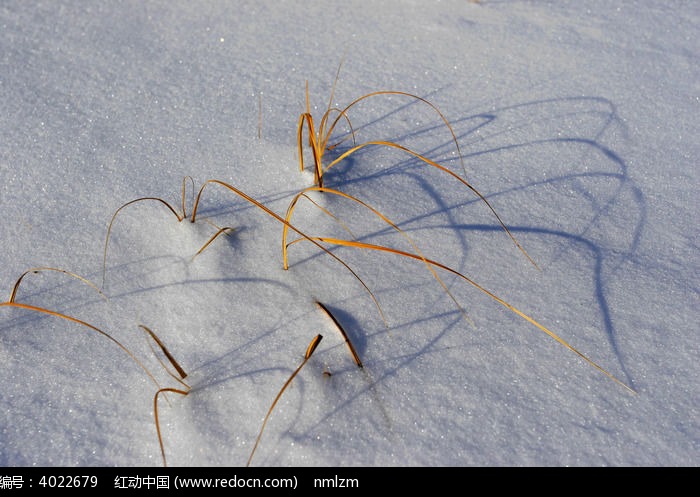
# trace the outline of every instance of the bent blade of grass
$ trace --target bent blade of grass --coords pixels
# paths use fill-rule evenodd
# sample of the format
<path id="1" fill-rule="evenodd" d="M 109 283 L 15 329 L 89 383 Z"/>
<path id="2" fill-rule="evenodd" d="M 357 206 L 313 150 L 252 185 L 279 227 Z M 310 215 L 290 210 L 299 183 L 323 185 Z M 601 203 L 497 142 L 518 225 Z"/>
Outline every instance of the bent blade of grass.
<path id="1" fill-rule="evenodd" d="M 166 207 L 175 215 L 180 223 L 184 218 L 166 201 L 157 197 L 143 197 L 141 198 L 135 199 L 124 204 L 115 211 L 109 224 L 106 237 L 103 258 L 102 287 L 104 288 L 106 272 L 106 266 L 108 246 L 114 221 L 115 221 L 118 214 L 126 207 L 138 202 L 149 200 L 156 201 L 162 204 Z M 185 181 L 187 180 L 183 180 L 183 210 L 184 208 Z"/>
<path id="2" fill-rule="evenodd" d="M 317 237 L 316 240 L 331 244 L 386 252 L 405 257 L 426 262 L 431 265 L 451 273 L 461 278 L 512 312 L 524 319 L 587 362 L 589 364 L 632 393 L 637 393 L 634 389 L 623 382 L 550 330 L 530 316 L 526 314 L 493 293 L 458 271 L 436 261 L 422 257 L 416 254 L 411 253 L 378 245 L 348 240 L 331 238 Z"/>
<path id="3" fill-rule="evenodd" d="M 426 266 L 433 276 L 438 282 L 446 293 L 458 308 L 467 322 L 473 326 L 474 324 L 466 312 L 456 299 L 431 265 L 427 263 L 427 259 L 422 254 L 420 250 L 412 239 L 394 223 L 376 209 L 356 197 L 338 190 L 324 187 L 312 186 L 305 189 L 294 197 L 290 203 L 285 220 L 289 222 L 298 200 L 302 195 L 308 198 L 305 194 L 310 191 L 315 191 L 324 192 L 342 197 L 353 201 L 359 204 L 374 214 L 404 237 L 426 264 Z M 286 225 L 283 229 L 283 245 L 284 249 L 283 256 L 286 262 L 288 244 L 286 243 L 287 233 Z M 330 215 L 335 219 L 337 217 Z"/>
<path id="4" fill-rule="evenodd" d="M 348 335 L 345 331 L 343 327 L 340 323 L 327 307 L 319 301 L 314 302 L 328 315 L 339 331 L 349 349 L 353 359 L 359 368 L 364 368 L 363 364 L 357 352 Z"/>
<path id="5" fill-rule="evenodd" d="M 283 385 L 273 401 L 265 417 L 253 448 L 247 462 L 246 466 L 250 466 L 251 461 L 258 446 L 266 425 L 275 406 L 286 389 L 293 380 L 308 361 L 319 344 L 323 337 L 320 333 L 317 336 L 313 338 L 306 350 L 304 359 Z"/>
<path id="6" fill-rule="evenodd" d="M 314 127 L 313 117 L 310 112 L 310 108 L 307 81 L 306 88 L 306 113 L 300 117 L 298 129 L 298 141 L 300 164 L 300 169 L 304 171 L 302 138 L 304 121 L 308 125 L 309 142 L 314 158 L 314 181 L 317 186 L 323 187 L 323 175 L 334 165 L 343 160 L 353 153 L 369 145 L 381 145 L 395 148 L 411 154 L 420 160 L 449 174 L 457 179 L 466 186 L 483 201 L 495 216 L 502 227 L 518 248 L 533 265 L 539 269 L 537 264 L 524 249 L 507 227 L 493 207 L 479 191 L 463 178 L 447 168 L 406 147 L 390 141 L 376 140 L 354 146 L 326 166 L 323 166 L 323 156 L 328 148 L 328 142 L 338 122 L 343 118 L 349 123 L 352 128 L 348 114 L 349 109 L 360 102 L 371 97 L 383 95 L 393 95 L 406 96 L 417 100 L 431 107 L 440 117 L 449 131 L 455 144 L 463 171 L 466 177 L 466 170 L 458 140 L 452 126 L 444 115 L 436 106 L 426 99 L 414 94 L 400 91 L 383 90 L 369 93 L 356 99 L 343 109 L 332 109 L 331 104 L 340 70 L 339 66 L 331 94 L 331 101 L 322 118 L 317 132 Z M 332 110 L 337 111 L 339 116 L 328 126 L 329 115 Z M 352 130 L 353 143 L 355 140 L 355 134 Z"/>
<path id="7" fill-rule="evenodd" d="M 516 246 L 535 268 L 540 269 L 534 260 L 521 245 L 508 228 L 489 201 L 472 185 L 464 179 L 447 168 L 428 158 L 408 148 L 393 142 L 385 141 L 369 141 L 356 146 L 348 150 L 325 167 L 326 171 L 355 152 L 363 148 L 370 146 L 384 146 L 397 149 L 407 153 L 415 157 L 424 163 L 448 174 L 459 181 L 476 195 L 487 207 L 496 218 L 502 228 Z"/>
<path id="8" fill-rule="evenodd" d="M 170 392 L 179 394 L 185 396 L 190 392 L 188 391 L 168 387 L 164 388 L 160 388 L 154 396 L 154 414 L 156 429 L 162 456 L 163 462 L 164 467 L 167 467 L 167 463 L 163 441 L 160 427 L 158 411 L 158 396 L 162 393 Z"/>
<path id="9" fill-rule="evenodd" d="M 378 310 L 380 317 L 388 329 L 388 322 L 381 307 L 378 300 L 374 294 L 366 284 L 352 268 L 340 258 L 311 237 L 300 230 L 266 206 L 248 195 L 242 191 L 229 184 L 217 179 L 209 179 L 201 186 L 195 201 L 193 211 L 191 222 L 195 223 L 197 210 L 200 202 L 201 196 L 206 186 L 210 184 L 216 184 L 229 190 L 259 208 L 282 224 L 287 228 L 292 230 L 304 239 L 312 243 L 346 268 L 362 285 L 368 293 Z M 286 271 L 288 268 L 287 260 L 283 259 L 283 267 Z"/>
<path id="10" fill-rule="evenodd" d="M 218 228 L 217 231 L 196 253 L 192 258 L 193 259 L 199 255 L 217 238 L 223 234 L 229 234 L 227 233 L 236 229 L 232 227 L 226 227 Z"/>
<path id="11" fill-rule="evenodd" d="M 88 328 L 107 338 L 114 343 L 128 355 L 147 375 L 159 389 L 160 386 L 155 378 L 151 373 L 133 353 L 119 341 L 106 332 L 91 324 L 78 318 L 73 317 L 62 313 L 33 305 L 14 302 L 2 302 L 0 307 L 12 307 L 31 311 L 41 313 L 66 320 Z"/>
<path id="12" fill-rule="evenodd" d="M 328 140 L 339 120 L 342 115 L 349 121 L 347 114 L 351 107 L 366 99 L 376 96 L 389 95 L 405 96 L 419 101 L 431 107 L 439 116 L 449 131 L 456 148 L 462 169 L 466 178 L 466 169 L 458 140 L 451 124 L 440 109 L 427 99 L 407 92 L 390 90 L 381 90 L 366 94 L 356 99 L 339 112 L 339 115 L 333 122 L 325 133 L 326 139 L 322 146 L 326 149 Z"/>
<path id="13" fill-rule="evenodd" d="M 175 368 L 181 379 L 185 379 L 188 375 L 187 374 L 174 358 L 164 344 L 155 333 L 148 327 L 144 325 L 140 324 L 139 327 L 145 331 L 156 343 L 160 348 L 163 353 L 170 362 L 173 367 Z"/>
<path id="14" fill-rule="evenodd" d="M 466 178 L 466 169 L 460 146 L 452 125 L 439 108 L 427 99 L 411 93 L 401 91 L 385 90 L 372 92 L 359 97 L 342 109 L 333 106 L 332 104 L 344 59 L 339 64 L 332 87 L 327 108 L 322 117 L 317 131 L 314 126 L 310 108 L 308 81 L 306 83 L 306 111 L 300 118 L 298 128 L 298 143 L 300 159 L 300 169 L 304 171 L 302 144 L 303 123 L 307 123 L 309 130 L 309 144 L 314 155 L 315 181 L 316 186 L 323 186 L 323 169 L 322 159 L 326 150 L 332 150 L 337 144 L 329 147 L 328 143 L 332 134 L 341 118 L 349 124 L 353 141 L 355 143 L 355 132 L 348 115 L 348 111 L 360 102 L 375 96 L 381 96 L 392 95 L 409 97 L 425 104 L 438 114 L 450 133 L 458 154 L 463 173 Z M 339 115 L 329 125 L 331 112 L 335 112 Z"/>
<path id="15" fill-rule="evenodd" d="M 37 274 L 44 271 L 53 271 L 65 274 L 79 280 L 93 288 L 98 294 L 106 300 L 108 300 L 104 294 L 94 283 L 79 275 L 63 269 L 51 267 L 36 267 L 38 268 L 33 268 L 26 271 L 19 277 L 14 286 L 10 297 L 9 302 L 15 302 L 17 292 L 22 281 L 27 274 Z"/>
<path id="16" fill-rule="evenodd" d="M 411 93 L 401 91 L 385 90 L 377 91 L 366 94 L 354 100 L 343 109 L 332 108 L 332 101 L 342 65 L 342 60 L 338 68 L 332 89 L 328 107 L 322 118 L 318 131 L 315 131 L 313 120 L 310 110 L 308 80 L 306 84 L 306 113 L 300 117 L 298 131 L 298 142 L 300 162 L 300 170 L 304 170 L 302 143 L 303 123 L 308 123 L 309 144 L 312 149 L 314 158 L 314 172 L 315 184 L 323 188 L 323 175 L 331 167 L 346 158 L 357 150 L 369 145 L 383 145 L 399 149 L 412 155 L 424 162 L 445 172 L 456 178 L 466 186 L 483 201 L 495 216 L 502 228 L 534 267 L 540 269 L 532 257 L 527 253 L 507 227 L 493 207 L 481 193 L 467 181 L 447 168 L 408 148 L 393 142 L 378 140 L 367 142 L 360 145 L 355 145 L 324 168 L 323 163 L 323 156 L 328 148 L 328 142 L 334 130 L 341 118 L 345 119 L 351 127 L 353 142 L 355 142 L 355 134 L 347 112 L 358 103 L 371 97 L 390 95 L 405 96 L 419 101 L 431 107 L 439 116 L 449 131 L 456 147 L 462 169 L 466 178 L 466 170 L 459 142 L 452 126 L 440 109 L 427 99 Z M 328 121 L 331 111 L 337 111 L 339 116 L 328 126 Z"/>

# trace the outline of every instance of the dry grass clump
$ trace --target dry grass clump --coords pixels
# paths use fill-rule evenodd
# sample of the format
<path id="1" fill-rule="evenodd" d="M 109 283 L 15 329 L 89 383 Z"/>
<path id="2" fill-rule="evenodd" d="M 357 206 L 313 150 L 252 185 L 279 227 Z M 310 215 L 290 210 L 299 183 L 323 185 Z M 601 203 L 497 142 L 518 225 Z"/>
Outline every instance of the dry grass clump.
<path id="1" fill-rule="evenodd" d="M 159 197 L 142 197 L 126 202 L 114 212 L 108 225 L 104 246 L 102 274 L 102 288 L 106 277 L 108 248 L 115 221 L 125 208 L 141 202 L 156 202 L 173 215 L 178 223 L 188 218 L 195 224 L 205 191 L 213 187 L 224 188 L 266 214 L 280 229 L 281 267 L 289 269 L 289 248 L 300 242 L 306 242 L 337 263 L 339 270 L 348 271 L 367 292 L 385 325 L 389 327 L 388 320 L 378 299 L 356 270 L 335 253 L 334 248 L 343 247 L 357 250 L 368 255 L 380 252 L 415 261 L 425 268 L 468 321 L 468 317 L 457 299 L 439 275 L 446 273 L 462 280 L 542 332 L 629 391 L 635 391 L 540 322 L 448 264 L 431 258 L 419 248 L 419 243 L 385 215 L 360 197 L 342 191 L 342 184 L 331 188 L 324 182 L 331 169 L 364 148 L 383 147 L 398 151 L 411 157 L 420 164 L 442 173 L 448 181 L 457 182 L 486 206 L 498 224 L 527 259 L 537 268 L 535 262 L 516 239 L 489 201 L 461 175 L 422 154 L 396 142 L 376 139 L 357 144 L 351 114 L 357 104 L 368 99 L 391 95 L 409 99 L 428 107 L 440 121 L 449 134 L 461 161 L 462 157 L 457 138 L 451 124 L 436 106 L 420 96 L 400 91 L 377 91 L 360 96 L 343 108 L 332 107 L 335 82 L 327 108 L 320 119 L 315 119 L 310 110 L 308 84 L 306 90 L 306 109 L 299 117 L 297 131 L 299 167 L 302 172 L 307 166 L 304 160 L 306 142 L 313 160 L 313 184 L 295 194 L 290 201 L 285 214 L 278 213 L 230 183 L 215 179 L 206 179 L 197 192 L 192 177 L 184 178 L 182 184 L 182 201 L 179 209 Z M 66 270 L 50 267 L 38 267 L 24 272 L 14 283 L 8 301 L 0 303 L 0 307 L 23 309 L 72 322 L 109 340 L 138 365 L 156 386 L 153 402 L 155 426 L 164 466 L 167 462 L 159 415 L 159 399 L 170 393 L 186 397 L 192 390 L 185 381 L 187 374 L 152 328 L 140 324 L 153 354 L 178 386 L 161 386 L 144 364 L 128 347 L 105 331 L 79 318 L 46 308 L 17 301 L 20 284 L 27 276 L 47 271 L 56 272 L 77 280 L 93 289 L 101 298 L 106 298 L 99 287 L 85 278 Z M 348 227 L 349 221 L 362 223 L 363 219 L 344 220 L 342 214 L 334 211 L 342 208 L 343 202 L 350 202 L 373 221 L 378 221 L 398 234 L 411 250 L 361 241 Z M 301 230 L 295 222 L 296 208 L 301 200 L 308 201 L 348 234 L 347 239 Z M 270 417 L 284 391 L 307 363 L 322 339 L 319 333 L 307 347 L 303 360 L 285 382 L 270 405 L 246 464 L 251 463 Z M 316 304 L 331 320 L 343 339 L 356 365 L 363 369 L 364 364 L 348 335 L 326 305 L 317 300 Z M 217 230 L 193 256 L 195 257 L 211 247 L 215 239 L 234 228 L 214 226 Z M 328 153 L 349 139 L 353 144 L 334 158 L 327 160 Z M 342 121 L 351 131 L 333 144 L 334 133 Z M 330 206 L 322 206 L 312 198 L 312 192 L 337 201 Z M 186 209 L 187 186 L 191 186 L 193 200 L 191 213 Z"/>

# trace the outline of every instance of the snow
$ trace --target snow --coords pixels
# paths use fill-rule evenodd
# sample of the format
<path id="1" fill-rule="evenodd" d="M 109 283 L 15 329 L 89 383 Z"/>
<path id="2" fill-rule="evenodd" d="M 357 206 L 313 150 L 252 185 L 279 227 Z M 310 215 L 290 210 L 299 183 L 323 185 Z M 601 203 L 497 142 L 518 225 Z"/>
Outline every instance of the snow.
<path id="1" fill-rule="evenodd" d="M 62 317 L 12 305 L 0 307 L 0 466 L 163 466 L 154 416 L 154 396 L 159 387 L 186 391 L 158 395 L 159 422 L 168 466 L 245 466 L 270 406 L 318 333 L 324 338 L 275 405 L 250 464 L 256 466 L 694 466 L 700 462 L 698 337 L 698 205 L 700 9 L 695 1 L 563 2 L 534 1 L 165 2 L 4 2 L 0 8 L 0 237 L 0 280 L 8 303 L 17 278 L 34 267 L 53 268 L 24 276 L 14 301 L 76 318 L 110 335 Z M 229 184 L 283 217 L 294 195 L 314 183 L 310 168 L 300 174 L 296 133 L 308 83 L 311 113 L 317 126 L 331 96 L 339 109 L 371 91 L 389 90 L 412 93 L 436 106 L 453 127 L 464 162 L 439 114 L 421 100 L 396 94 L 368 97 L 347 111 L 358 141 L 384 140 L 398 143 L 461 175 L 483 194 L 539 267 L 535 268 L 506 235 L 487 206 L 455 178 L 393 147 L 364 147 L 328 170 L 324 185 L 360 198 L 398 226 L 401 233 L 354 201 L 326 192 L 301 199 L 289 222 L 310 236 L 353 238 L 327 211 L 341 219 L 357 240 L 420 254 L 453 268 L 538 321 L 633 390 L 634 394 L 531 324 L 457 276 L 395 254 L 325 244 L 360 277 L 307 240 L 289 246 L 289 270 L 282 268 L 282 222 L 220 184 L 205 185 L 194 223 L 190 223 L 195 193 L 210 178 Z M 140 326 L 151 328 L 188 374 L 185 388 L 157 360 L 168 361 Z M 187 220 L 179 221 L 160 200 L 143 200 L 126 206 L 113 220 L 103 273 L 107 227 L 120 206 L 142 197 L 160 198 L 180 213 L 184 177 Z M 365 367 L 358 369 L 342 335 L 315 302 L 323 302 L 346 330 Z M 220 226 L 233 228 L 195 256 Z M 327 153 L 326 162 L 351 146 L 347 140 Z M 335 137 L 342 138 L 349 128 L 341 118 Z"/>

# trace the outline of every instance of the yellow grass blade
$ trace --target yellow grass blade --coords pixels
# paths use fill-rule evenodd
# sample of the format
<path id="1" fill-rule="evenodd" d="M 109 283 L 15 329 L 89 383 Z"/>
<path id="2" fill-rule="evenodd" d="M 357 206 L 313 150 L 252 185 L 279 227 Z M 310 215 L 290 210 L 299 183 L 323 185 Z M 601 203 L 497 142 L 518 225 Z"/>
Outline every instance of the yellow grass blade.
<path id="1" fill-rule="evenodd" d="M 63 319 L 86 327 L 96 332 L 105 337 L 114 343 L 128 355 L 140 367 L 155 384 L 160 389 L 160 386 L 154 377 L 150 372 L 136 357 L 133 353 L 120 342 L 107 333 L 91 324 L 77 318 L 41 307 L 14 302 L 6 302 L 0 303 L 0 307 L 4 306 L 17 308 L 45 314 Z"/>
<path id="2" fill-rule="evenodd" d="M 315 351 L 318 346 L 320 343 L 323 337 L 320 333 L 317 336 L 313 338 L 306 350 L 305 355 L 305 361 L 307 361 Z"/>
<path id="3" fill-rule="evenodd" d="M 330 318 L 337 328 L 341 334 L 345 342 L 348 347 L 353 358 L 358 367 L 363 368 L 362 362 L 356 350 L 349 337 L 340 323 L 325 305 L 318 301 L 316 303 Z"/>
<path id="4" fill-rule="evenodd" d="M 15 302 L 17 292 L 21 282 L 27 274 L 37 274 L 43 271 L 54 271 L 62 273 L 77 279 L 90 286 L 106 300 L 108 300 L 102 291 L 94 284 L 85 278 L 74 273 L 59 268 L 47 267 L 37 267 L 26 271 L 19 277 L 14 286 L 10 297 L 9 302 Z"/>
<path id="5" fill-rule="evenodd" d="M 406 96 L 417 100 L 431 107 L 439 116 L 449 131 L 456 147 L 462 169 L 466 177 L 466 168 L 464 164 L 463 156 L 455 133 L 452 126 L 443 113 L 436 106 L 426 99 L 414 94 L 401 91 L 385 90 L 368 93 L 356 99 L 340 111 L 340 115 L 336 119 L 331 125 L 326 133 L 326 139 L 330 136 L 342 115 L 346 115 L 350 108 L 362 101 L 371 97 L 385 95 L 389 95 Z M 327 140 L 322 144 L 324 149 L 327 145 Z"/>
<path id="6" fill-rule="evenodd" d="M 251 461 L 258 446 L 266 425 L 273 410 L 283 393 L 294 378 L 300 371 L 310 358 L 322 339 L 322 335 L 319 334 L 312 340 L 307 348 L 304 359 L 294 372 L 290 376 L 278 393 L 272 403 L 264 419 L 259 433 L 253 448 L 247 462 L 246 466 L 250 466 Z"/>
<path id="7" fill-rule="evenodd" d="M 528 315 L 513 306 L 461 273 L 439 262 L 424 258 L 418 255 L 382 246 L 360 242 L 340 239 L 320 237 L 316 237 L 317 241 L 338 245 L 386 252 L 401 256 L 423 261 L 429 264 L 458 276 L 500 304 L 527 321 L 548 335 L 562 345 L 576 354 L 598 370 L 631 392 L 636 394 L 636 391 L 583 354 L 553 332 Z"/>
<path id="8" fill-rule="evenodd" d="M 108 227 L 105 243 L 103 258 L 103 263 L 102 286 L 104 289 L 106 270 L 106 265 L 108 245 L 114 221 L 119 213 L 121 211 L 128 206 L 140 201 L 151 200 L 159 202 L 165 206 L 175 215 L 179 223 L 183 218 L 169 203 L 162 199 L 157 197 L 143 197 L 128 202 L 119 207 L 112 217 Z M 183 180 L 183 209 L 184 207 L 184 182 Z"/>
<path id="9" fill-rule="evenodd" d="M 156 343 L 160 348 L 163 353 L 170 362 L 171 364 L 176 370 L 182 379 L 186 378 L 187 374 L 170 353 L 167 348 L 154 332 L 148 327 L 140 324 L 139 327 L 145 331 Z"/>
<path id="10" fill-rule="evenodd" d="M 322 158 L 323 152 L 318 145 L 318 139 L 315 134 L 315 132 L 312 115 L 307 113 L 300 116 L 298 131 L 298 149 L 300 165 L 300 171 L 304 172 L 303 145 L 303 129 L 305 121 L 307 124 L 309 139 L 309 145 L 312 151 L 314 162 L 314 182 L 317 184 L 322 181 L 321 175 L 322 173 Z"/>
<path id="11" fill-rule="evenodd" d="M 218 229 L 216 233 L 201 247 L 193 257 L 193 259 L 199 255 L 217 238 L 222 234 L 226 233 L 229 231 L 233 231 L 236 229 L 232 227 L 223 227 Z"/>
<path id="12" fill-rule="evenodd" d="M 298 151 L 299 156 L 300 172 L 304 171 L 303 146 L 303 127 L 305 122 L 309 119 L 311 119 L 311 115 L 307 113 L 300 115 L 297 129 Z"/>
<path id="13" fill-rule="evenodd" d="M 369 141 L 354 147 L 348 150 L 325 167 L 326 171 L 356 151 L 365 147 L 372 146 L 384 146 L 394 148 L 410 154 L 426 164 L 436 168 L 448 174 L 458 180 L 475 194 L 488 208 L 496 218 L 500 225 L 516 246 L 521 251 L 534 267 L 539 268 L 536 262 L 530 256 L 520 244 L 504 223 L 499 215 L 490 203 L 475 187 L 455 173 L 443 166 L 403 146 L 393 142 L 383 141 Z"/>
<path id="14" fill-rule="evenodd" d="M 154 397 L 154 414 L 156 429 L 162 456 L 163 462 L 164 467 L 167 467 L 167 463 L 163 441 L 159 422 L 158 409 L 158 398 L 159 394 L 163 393 L 168 392 L 176 393 L 185 396 L 190 392 L 182 390 L 173 388 L 160 388 L 156 393 Z"/>
<path id="15" fill-rule="evenodd" d="M 342 143 L 351 138 L 353 142 L 353 146 L 356 145 L 356 141 L 355 130 L 349 118 L 342 110 L 335 108 L 329 109 L 328 113 L 335 112 L 339 114 L 338 118 L 344 118 L 348 125 L 350 129 L 349 135 L 341 139 L 337 142 L 331 145 L 326 145 L 325 150 L 332 150 L 338 146 Z M 329 136 L 324 139 L 327 144 Z"/>

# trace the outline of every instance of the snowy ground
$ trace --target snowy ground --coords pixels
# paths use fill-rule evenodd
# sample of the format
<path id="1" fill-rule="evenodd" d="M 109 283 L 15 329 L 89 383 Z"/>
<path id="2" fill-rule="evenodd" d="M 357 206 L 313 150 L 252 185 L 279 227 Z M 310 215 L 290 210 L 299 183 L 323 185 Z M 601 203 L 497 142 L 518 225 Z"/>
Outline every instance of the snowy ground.
<path id="1" fill-rule="evenodd" d="M 324 340 L 279 399 L 250 464 L 274 466 L 402 466 L 531 465 L 696 466 L 700 461 L 698 334 L 698 177 L 700 94 L 700 8 L 696 1 L 608 1 L 256 2 L 3 2 L 0 6 L 0 279 L 7 302 L 17 278 L 32 267 L 53 267 L 82 276 L 104 290 L 104 297 L 82 280 L 55 270 L 25 276 L 13 301 L 77 318 L 111 335 L 134 355 L 85 325 L 17 306 L 0 307 L 0 466 L 162 466 L 152 398 L 159 387 L 186 389 L 166 373 L 140 324 L 153 330 L 187 373 L 188 395 L 159 396 L 158 410 L 168 466 L 245 466 L 270 405 L 318 333 Z M 512 243 L 486 205 L 456 179 L 399 150 L 380 146 L 363 148 L 329 170 L 324 184 L 360 198 L 394 222 L 424 255 L 462 273 L 537 320 L 637 392 L 633 394 L 526 321 L 449 272 L 437 272 L 449 295 L 422 261 L 370 250 L 326 245 L 361 277 L 384 311 L 385 324 L 370 294 L 344 266 L 307 240 L 289 247 L 289 270 L 282 269 L 282 223 L 219 184 L 206 185 L 195 224 L 177 219 L 160 201 L 139 201 L 122 210 L 112 226 L 103 281 L 103 256 L 108 224 L 118 207 L 140 197 L 159 197 L 180 211 L 183 176 L 191 176 L 198 187 L 210 178 L 226 182 L 283 216 L 294 195 L 314 182 L 311 172 L 299 173 L 296 131 L 308 80 L 311 110 L 317 124 L 325 110 L 340 62 L 344 61 L 331 103 L 341 108 L 370 91 L 391 90 L 413 93 L 437 106 L 452 125 L 463 156 L 462 166 L 449 130 L 429 104 L 397 94 L 367 98 L 347 112 L 358 141 L 387 140 L 406 146 L 464 177 L 485 196 L 540 268 L 536 269 Z M 357 240 L 415 253 L 407 238 L 357 203 L 327 192 L 299 202 L 290 222 L 311 236 L 352 237 L 326 211 L 342 219 Z M 365 366 L 358 369 L 340 333 L 314 302 L 322 301 L 343 325 Z M 219 226 L 235 228 L 192 259 Z M 325 157 L 336 157 L 351 144 L 345 141 Z M 188 185 L 185 205 L 191 215 L 193 190 Z M 337 138 L 349 129 L 341 118 Z"/>

